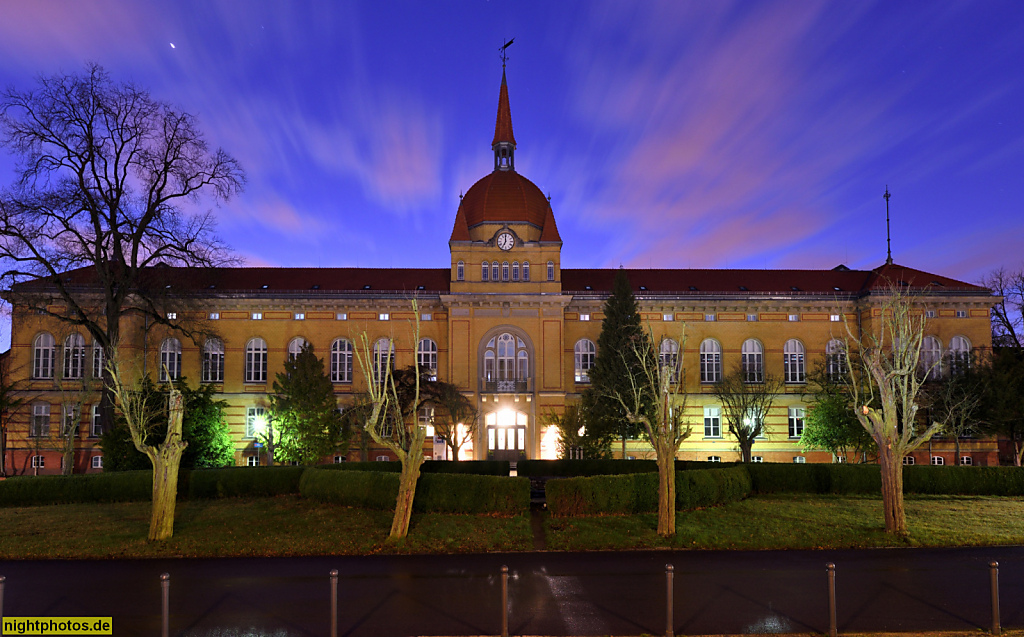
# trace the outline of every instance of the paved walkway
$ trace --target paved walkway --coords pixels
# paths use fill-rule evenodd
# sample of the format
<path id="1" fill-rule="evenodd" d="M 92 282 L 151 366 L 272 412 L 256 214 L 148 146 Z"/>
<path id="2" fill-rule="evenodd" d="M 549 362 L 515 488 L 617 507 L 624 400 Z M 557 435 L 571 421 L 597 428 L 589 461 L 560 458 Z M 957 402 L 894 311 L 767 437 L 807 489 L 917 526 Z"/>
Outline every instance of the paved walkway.
<path id="1" fill-rule="evenodd" d="M 988 560 L 999 560 L 1004 627 L 1024 628 L 1024 546 L 962 549 L 893 549 L 854 551 L 730 552 L 540 553 L 445 556 L 400 556 L 48 562 L 0 562 L 0 574 L 8 577 L 3 612 L 10 616 L 113 616 L 116 636 L 159 636 L 160 596 L 159 573 L 171 573 L 171 628 L 174 635 L 222 637 L 247 635 L 322 636 L 329 635 L 329 570 L 339 568 L 339 635 L 377 636 L 498 634 L 500 630 L 500 566 L 509 565 L 509 628 L 516 635 L 615 635 L 662 634 L 665 626 L 665 563 L 675 564 L 675 633 L 697 634 L 828 631 L 825 562 L 836 562 L 839 631 L 987 630 L 990 620 Z"/>

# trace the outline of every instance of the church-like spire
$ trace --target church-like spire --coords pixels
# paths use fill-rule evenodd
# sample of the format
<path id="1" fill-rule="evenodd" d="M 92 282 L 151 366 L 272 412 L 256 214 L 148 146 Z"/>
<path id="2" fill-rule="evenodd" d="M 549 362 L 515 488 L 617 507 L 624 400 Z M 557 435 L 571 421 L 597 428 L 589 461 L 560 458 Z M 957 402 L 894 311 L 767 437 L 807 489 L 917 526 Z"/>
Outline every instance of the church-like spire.
<path id="1" fill-rule="evenodd" d="M 506 78 L 503 63 L 503 71 L 496 122 L 495 134 L 492 143 L 492 149 L 495 154 L 495 170 L 514 170 L 514 152 L 516 147 L 513 132 Z"/>

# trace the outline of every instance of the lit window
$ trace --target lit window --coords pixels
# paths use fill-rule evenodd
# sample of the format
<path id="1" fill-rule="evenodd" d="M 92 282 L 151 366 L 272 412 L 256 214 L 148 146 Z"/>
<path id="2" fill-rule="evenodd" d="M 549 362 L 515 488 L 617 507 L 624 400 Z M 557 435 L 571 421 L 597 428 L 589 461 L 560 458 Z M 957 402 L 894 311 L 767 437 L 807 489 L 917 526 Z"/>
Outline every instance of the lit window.
<path id="1" fill-rule="evenodd" d="M 847 356 L 845 343 L 837 339 L 832 339 L 826 346 L 826 371 L 830 380 L 836 382 L 843 378 L 847 372 Z"/>
<path id="2" fill-rule="evenodd" d="M 35 379 L 46 379 L 53 378 L 55 353 L 55 341 L 53 336 L 47 333 L 43 333 L 36 336 L 33 345 L 33 370 L 32 377 Z"/>
<path id="3" fill-rule="evenodd" d="M 520 270 L 518 262 L 512 262 L 512 281 L 519 281 L 519 276 Z"/>
<path id="4" fill-rule="evenodd" d="M 100 405 L 94 403 L 91 407 L 90 422 L 90 437 L 96 438 L 103 435 Z"/>
<path id="5" fill-rule="evenodd" d="M 344 456 L 338 455 L 334 455 L 333 460 L 334 464 L 340 464 L 344 462 L 346 460 Z"/>
<path id="6" fill-rule="evenodd" d="M 716 455 L 712 455 L 707 457 L 707 461 L 710 462 L 714 462 L 716 463 L 721 462 L 721 457 Z"/>
<path id="7" fill-rule="evenodd" d="M 789 438 L 801 438 L 804 428 L 805 408 L 799 407 L 788 407 Z"/>
<path id="8" fill-rule="evenodd" d="M 716 315 L 714 314 L 705 314 L 703 319 L 707 322 L 714 322 L 716 319 Z"/>
<path id="9" fill-rule="evenodd" d="M 331 348 L 331 379 L 333 383 L 351 383 L 353 374 L 353 348 L 351 343 L 347 339 L 340 338 L 333 341 Z"/>
<path id="10" fill-rule="evenodd" d="M 181 342 L 175 338 L 168 338 L 163 341 L 160 348 L 160 365 L 159 378 L 161 382 L 164 382 L 176 380 L 180 377 L 181 369 L 182 349 Z"/>
<path id="11" fill-rule="evenodd" d="M 45 457 L 41 455 L 33 455 L 31 464 L 33 469 L 38 469 L 45 468 Z"/>
<path id="12" fill-rule="evenodd" d="M 497 381 L 498 386 L 502 386 L 502 381 L 526 381 L 529 377 L 529 356 L 524 340 L 509 333 L 503 333 L 487 341 L 484 353 L 484 375 L 487 382 Z"/>
<path id="13" fill-rule="evenodd" d="M 936 314 L 935 310 L 926 310 L 925 313 L 925 317 L 928 319 L 932 319 L 936 318 Z"/>
<path id="14" fill-rule="evenodd" d="M 931 464 L 936 466 L 940 466 L 944 465 L 944 458 L 940 456 L 931 456 Z"/>
<path id="15" fill-rule="evenodd" d="M 438 358 L 438 347 L 435 341 L 428 338 L 424 338 L 419 341 L 417 349 L 417 363 L 420 368 L 425 371 L 431 380 L 437 380 Z"/>
<path id="16" fill-rule="evenodd" d="M 510 267 L 509 262 L 505 261 L 507 262 L 502 262 L 502 280 L 508 282 L 510 275 Z"/>
<path id="17" fill-rule="evenodd" d="M 968 455 L 962 455 L 960 458 L 960 464 L 964 466 L 967 466 L 972 465 L 972 457 Z"/>
<path id="18" fill-rule="evenodd" d="M 336 320 L 343 321 L 347 320 L 347 313 L 336 313 Z"/>
<path id="19" fill-rule="evenodd" d="M 915 460 L 914 456 L 909 456 L 909 455 L 903 457 L 903 464 L 906 465 L 913 465 L 915 464 Z"/>
<path id="20" fill-rule="evenodd" d="M 50 403 L 34 403 L 32 410 L 32 418 L 29 435 L 36 438 L 49 436 Z"/>
<path id="21" fill-rule="evenodd" d="M 256 438 L 258 434 L 262 433 L 261 429 L 266 426 L 266 411 L 264 407 L 258 406 L 251 406 L 247 408 L 246 417 L 245 438 L 250 439 Z"/>
<path id="22" fill-rule="evenodd" d="M 493 261 L 491 265 L 491 278 L 493 282 L 498 282 L 500 275 L 499 264 L 497 261 Z"/>
<path id="23" fill-rule="evenodd" d="M 747 314 L 746 319 L 749 322 L 756 322 L 758 319 L 758 315 L 756 314 Z"/>
<path id="24" fill-rule="evenodd" d="M 220 313 L 218 312 L 210 312 L 208 316 L 209 320 L 219 320 L 220 318 Z"/>
<path id="25" fill-rule="evenodd" d="M 463 281 L 465 276 L 465 264 L 463 261 L 459 261 L 456 266 L 456 281 Z"/>
<path id="26" fill-rule="evenodd" d="M 253 312 L 251 316 L 252 320 L 262 320 L 263 316 L 262 312 Z"/>
<path id="27" fill-rule="evenodd" d="M 591 319 L 591 315 L 589 314 L 585 314 L 581 313 L 579 316 L 579 320 L 582 321 L 590 321 Z"/>
<path id="28" fill-rule="evenodd" d="M 789 315 L 788 316 L 788 320 L 791 322 L 795 322 L 799 321 L 799 314 L 791 314 Z"/>
<path id="29" fill-rule="evenodd" d="M 547 261 L 547 281 L 555 281 L 555 270 L 553 261 Z"/>
<path id="30" fill-rule="evenodd" d="M 679 359 L 679 346 L 677 342 L 670 338 L 666 338 L 661 341 L 659 348 L 659 367 L 663 370 L 669 370 L 670 374 L 670 378 L 673 383 L 678 382 L 680 370 Z"/>
<path id="31" fill-rule="evenodd" d="M 956 318 L 967 318 L 968 315 L 966 310 L 956 310 L 956 315 L 955 313 Z"/>
<path id="32" fill-rule="evenodd" d="M 247 467 L 256 467 L 261 466 L 261 461 L 259 455 L 252 455 L 247 457 Z"/>
<path id="33" fill-rule="evenodd" d="M 176 320 L 177 318 L 177 313 L 175 312 L 168 312 L 166 316 L 167 320 Z"/>
<path id="34" fill-rule="evenodd" d="M 432 313 L 421 313 L 420 318 L 421 321 L 432 321 Z"/>
<path id="35" fill-rule="evenodd" d="M 596 353 L 596 346 L 590 339 L 581 339 L 575 344 L 574 351 L 575 383 L 590 383 L 589 372 L 593 367 Z"/>
<path id="36" fill-rule="evenodd" d="M 91 467 L 94 469 L 103 469 L 103 456 L 93 456 L 91 459 Z"/>
<path id="37" fill-rule="evenodd" d="M 705 339 L 700 346 L 700 371 L 702 383 L 715 383 L 720 381 L 722 373 L 721 352 L 721 347 L 719 343 L 712 339 Z"/>
<path id="38" fill-rule="evenodd" d="M 721 438 L 721 411 L 720 407 L 704 407 L 704 438 Z"/>
<path id="39" fill-rule="evenodd" d="M 741 364 L 744 374 L 744 380 L 748 383 L 763 383 L 763 345 L 758 341 L 753 339 L 749 339 L 743 343 L 741 350 Z"/>
<path id="40" fill-rule="evenodd" d="M 956 336 L 951 339 L 948 353 L 950 373 L 954 375 L 960 375 L 971 367 L 971 344 L 964 336 Z"/>
<path id="41" fill-rule="evenodd" d="M 307 346 L 308 342 L 302 337 L 297 337 L 290 340 L 287 348 L 288 356 L 288 360 L 293 360 L 297 358 L 301 352 L 303 348 Z"/>
<path id="42" fill-rule="evenodd" d="M 98 379 L 102 378 L 103 374 L 105 358 L 103 347 L 98 343 L 94 343 L 93 348 L 93 353 L 92 374 L 93 378 Z"/>
<path id="43" fill-rule="evenodd" d="M 63 371 L 63 377 L 66 379 L 79 379 L 83 377 L 84 373 L 85 349 L 85 342 L 84 337 L 79 334 L 70 334 L 64 342 Z"/>
<path id="44" fill-rule="evenodd" d="M 297 312 L 295 313 L 294 314 L 294 320 L 304 320 L 305 318 L 305 313 L 303 312 Z"/>
<path id="45" fill-rule="evenodd" d="M 802 456 L 796 456 L 792 458 L 793 462 L 793 463 L 800 464 L 805 464 L 806 462 L 806 458 Z"/>
<path id="46" fill-rule="evenodd" d="M 919 365 L 921 372 L 926 379 L 933 380 L 940 378 L 942 372 L 941 367 L 942 353 L 941 348 L 941 344 L 938 339 L 932 336 L 925 336 L 922 340 L 919 361 Z"/>
<path id="47" fill-rule="evenodd" d="M 839 314 L 831 314 L 830 317 L 830 321 L 833 322 L 840 322 L 841 320 L 841 315 Z"/>
<path id="48" fill-rule="evenodd" d="M 388 338 L 383 338 L 376 341 L 373 348 L 373 379 L 376 384 L 383 383 L 385 379 L 389 369 L 393 371 L 394 367 L 394 345 Z"/>
<path id="49" fill-rule="evenodd" d="M 754 463 L 763 463 L 763 457 L 761 456 L 752 456 L 751 458 L 751 462 Z"/>
<path id="50" fill-rule="evenodd" d="M 383 321 L 388 321 L 390 317 L 389 313 L 379 313 L 378 320 Z"/>
<path id="51" fill-rule="evenodd" d="M 795 339 L 791 339 L 784 344 L 784 361 L 785 383 L 804 383 L 806 379 L 805 376 L 805 352 L 803 344 L 799 341 Z"/>
<path id="52" fill-rule="evenodd" d="M 267 346 L 265 341 L 260 338 L 254 338 L 249 341 L 246 346 L 245 361 L 245 382 L 250 383 L 265 383 L 267 378 Z"/>
<path id="53" fill-rule="evenodd" d="M 524 261 L 522 265 L 522 280 L 526 282 L 530 281 L 530 266 L 529 262 Z"/>
<path id="54" fill-rule="evenodd" d="M 224 376 L 224 364 L 225 358 L 223 342 L 218 339 L 209 339 L 204 343 L 202 365 L 202 380 L 206 383 L 219 383 L 223 382 Z"/>
<path id="55" fill-rule="evenodd" d="M 386 462 L 390 461 L 390 457 L 387 455 L 380 455 L 376 456 L 376 461 L 385 462 Z"/>
<path id="56" fill-rule="evenodd" d="M 485 282 L 489 280 L 489 265 L 486 261 L 482 263 L 481 274 L 481 280 Z"/>

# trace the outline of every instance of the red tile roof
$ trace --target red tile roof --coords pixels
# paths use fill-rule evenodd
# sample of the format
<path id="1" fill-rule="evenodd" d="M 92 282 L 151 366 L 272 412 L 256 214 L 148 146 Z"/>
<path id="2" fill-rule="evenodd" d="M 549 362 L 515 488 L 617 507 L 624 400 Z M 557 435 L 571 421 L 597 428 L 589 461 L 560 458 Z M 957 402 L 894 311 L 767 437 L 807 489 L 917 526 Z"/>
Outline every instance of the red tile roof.
<path id="1" fill-rule="evenodd" d="M 543 230 L 549 207 L 549 202 L 538 187 L 528 179 L 513 171 L 497 170 L 487 175 L 475 183 L 463 198 L 462 207 L 465 211 L 465 222 L 469 228 L 484 222 L 501 223 L 529 223 Z"/>

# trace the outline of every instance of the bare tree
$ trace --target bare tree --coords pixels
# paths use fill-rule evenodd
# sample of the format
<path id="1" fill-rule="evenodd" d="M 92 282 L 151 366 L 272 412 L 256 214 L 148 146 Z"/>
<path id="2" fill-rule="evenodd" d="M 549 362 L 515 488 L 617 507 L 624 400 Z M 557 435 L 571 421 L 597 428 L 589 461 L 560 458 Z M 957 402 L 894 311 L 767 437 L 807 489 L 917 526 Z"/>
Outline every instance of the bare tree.
<path id="1" fill-rule="evenodd" d="M 7 451 L 7 440 L 9 420 L 11 414 L 20 408 L 26 401 L 18 390 L 18 383 L 13 379 L 15 375 L 11 369 L 11 350 L 0 354 L 0 477 L 6 477 L 8 468 L 6 463 Z"/>
<path id="2" fill-rule="evenodd" d="M 663 537 L 675 536 L 675 458 L 680 444 L 691 433 L 691 428 L 685 421 L 687 395 L 684 390 L 684 375 L 677 359 L 672 357 L 660 357 L 654 350 L 653 337 L 649 329 L 638 338 L 631 338 L 626 345 L 630 351 L 620 351 L 625 361 L 634 361 L 636 366 L 625 365 L 631 370 L 621 388 L 612 389 L 610 395 L 623 409 L 630 423 L 641 426 L 655 452 L 659 476 L 657 533 Z M 680 338 L 680 350 L 684 349 L 685 338 Z"/>
<path id="3" fill-rule="evenodd" d="M 976 375 L 967 370 L 963 370 L 958 373 L 952 372 L 937 382 L 929 383 L 926 389 L 930 399 L 929 409 L 936 420 L 944 424 L 941 434 L 953 438 L 955 453 L 955 464 L 959 465 L 961 461 L 961 438 L 967 437 L 973 434 L 978 426 L 977 417 L 980 413 L 983 396 L 983 390 Z"/>
<path id="4" fill-rule="evenodd" d="M 918 428 L 917 420 L 924 380 L 933 370 L 921 368 L 920 356 L 926 321 L 924 312 L 914 306 L 914 298 L 906 291 L 894 285 L 883 291 L 877 308 L 881 313 L 871 320 L 871 328 L 858 336 L 846 322 L 846 351 L 856 353 L 847 369 L 858 420 L 875 442 L 882 478 L 882 494 L 885 528 L 888 533 L 907 535 L 907 527 L 904 507 L 902 466 L 904 457 L 929 439 L 944 426 L 940 421 Z"/>
<path id="5" fill-rule="evenodd" d="M 435 413 L 432 421 L 435 433 L 444 440 L 453 461 L 457 461 L 461 447 L 475 436 L 479 423 L 479 411 L 473 404 L 455 385 L 441 381 L 432 381 L 430 389 L 430 400 L 439 410 Z"/>
<path id="6" fill-rule="evenodd" d="M 1020 348 L 1024 345 L 1024 269 L 1010 271 L 1000 268 L 987 275 L 981 283 L 1002 298 L 991 310 L 993 345 Z"/>
<path id="7" fill-rule="evenodd" d="M 143 390 L 136 374 L 125 371 L 115 343 L 112 356 L 107 362 L 107 375 L 111 382 L 112 393 L 129 429 L 134 447 L 148 457 L 153 466 L 151 519 L 148 537 L 152 542 L 172 538 L 176 502 L 178 475 L 182 453 L 188 444 L 182 437 L 184 402 L 181 392 L 171 384 L 168 399 L 168 417 L 166 434 L 163 441 L 156 445 L 150 444 L 149 436 L 154 427 L 159 411 L 147 398 L 149 394 Z"/>
<path id="8" fill-rule="evenodd" d="M 13 185 L 0 193 L 0 282 L 9 287 L 8 298 L 17 309 L 42 314 L 87 331 L 110 360 L 121 335 L 122 318 L 127 314 L 143 315 L 148 323 L 183 330 L 184 324 L 169 317 L 161 302 L 165 285 L 156 285 L 146 273 L 154 265 L 214 266 L 230 262 L 225 246 L 215 237 L 212 213 L 186 214 L 184 207 L 196 205 L 203 195 L 224 201 L 241 190 L 245 177 L 236 160 L 222 150 L 210 151 L 192 116 L 153 98 L 149 92 L 130 83 L 115 83 L 99 65 L 89 64 L 83 73 L 41 77 L 35 89 L 0 93 L 0 143 L 18 157 L 18 175 Z M 112 422 L 112 380 L 107 377 L 102 405 L 103 423 Z"/>
<path id="9" fill-rule="evenodd" d="M 390 338 L 384 347 L 376 347 L 363 332 L 360 336 L 360 342 L 355 351 L 358 363 L 367 384 L 367 395 L 370 407 L 368 416 L 363 426 L 375 443 L 389 449 L 401 461 L 400 483 L 395 512 L 389 538 L 398 539 L 407 537 L 416 487 L 424 457 L 425 428 L 418 426 L 417 413 L 420 403 L 421 373 L 414 373 L 408 397 L 404 400 L 400 397 L 393 370 L 394 345 Z M 414 298 L 412 306 L 414 316 L 412 342 L 418 344 L 420 335 L 418 306 Z M 411 409 L 403 409 L 403 405 L 411 405 Z"/>
<path id="10" fill-rule="evenodd" d="M 752 447 L 758 438 L 765 437 L 765 422 L 776 396 L 782 391 L 783 385 L 781 379 L 770 374 L 764 374 L 760 382 L 748 382 L 751 375 L 740 365 L 714 385 L 713 392 L 723 404 L 723 417 L 726 421 L 729 433 L 735 438 L 740 449 L 743 462 L 751 462 Z"/>

